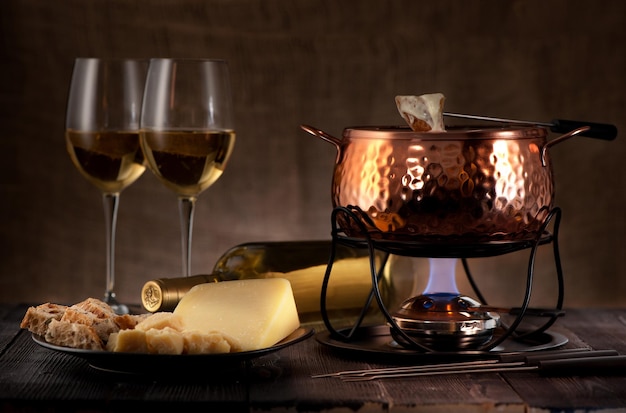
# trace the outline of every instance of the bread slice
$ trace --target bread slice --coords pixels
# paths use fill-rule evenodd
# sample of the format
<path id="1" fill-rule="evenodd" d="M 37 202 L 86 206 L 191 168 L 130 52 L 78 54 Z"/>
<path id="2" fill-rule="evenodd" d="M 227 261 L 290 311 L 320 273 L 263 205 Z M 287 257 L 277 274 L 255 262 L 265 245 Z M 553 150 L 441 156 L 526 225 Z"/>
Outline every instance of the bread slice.
<path id="1" fill-rule="evenodd" d="M 33 333 L 44 337 L 47 331 L 49 323 L 53 320 L 60 320 L 68 307 L 64 305 L 50 303 L 46 303 L 33 307 L 29 307 L 21 322 L 20 327 L 28 330 Z"/>
<path id="2" fill-rule="evenodd" d="M 104 350 L 103 341 L 92 327 L 84 324 L 51 319 L 44 337 L 47 342 L 55 345 L 80 349 L 97 350 Z"/>
<path id="3" fill-rule="evenodd" d="M 93 314 L 96 318 L 101 319 L 114 319 L 117 315 L 114 311 L 108 304 L 101 300 L 94 298 L 88 298 L 81 302 L 74 304 L 71 308 L 82 310 Z"/>
<path id="4" fill-rule="evenodd" d="M 65 312 L 60 321 L 92 327 L 93 329 L 99 337 L 101 341 L 106 342 L 110 334 L 119 331 L 119 326 L 114 322 L 113 318 L 99 318 L 98 315 L 74 306 L 70 306 Z"/>
<path id="5" fill-rule="evenodd" d="M 120 330 L 120 326 L 116 323 L 116 319 L 119 317 L 108 304 L 101 300 L 94 298 L 89 298 L 67 308 L 61 319 L 63 321 L 91 326 L 96 331 L 102 342 L 106 342 L 110 334 Z"/>
<path id="6" fill-rule="evenodd" d="M 113 320 L 120 330 L 131 329 L 135 329 L 136 325 L 153 314 L 125 314 L 123 315 L 117 315 Z"/>
<path id="7" fill-rule="evenodd" d="M 413 131 L 420 132 L 444 132 L 445 128 L 443 120 L 443 111 L 445 96 L 440 93 L 434 93 L 417 96 L 396 96 L 395 99 L 398 111 Z"/>

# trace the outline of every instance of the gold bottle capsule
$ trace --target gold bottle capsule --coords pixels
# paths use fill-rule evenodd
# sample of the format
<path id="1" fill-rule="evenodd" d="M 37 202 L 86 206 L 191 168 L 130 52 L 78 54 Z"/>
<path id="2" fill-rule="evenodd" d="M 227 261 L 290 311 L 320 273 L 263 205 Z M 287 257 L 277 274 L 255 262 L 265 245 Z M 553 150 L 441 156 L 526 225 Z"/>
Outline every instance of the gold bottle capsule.
<path id="1" fill-rule="evenodd" d="M 152 312 L 163 311 L 173 311 L 176 306 L 184 294 L 190 290 L 193 286 L 204 283 L 220 281 L 217 277 L 212 275 L 197 275 L 192 277 L 172 278 L 165 278 L 148 281 L 143 287 L 141 293 L 142 306 L 148 311 Z"/>

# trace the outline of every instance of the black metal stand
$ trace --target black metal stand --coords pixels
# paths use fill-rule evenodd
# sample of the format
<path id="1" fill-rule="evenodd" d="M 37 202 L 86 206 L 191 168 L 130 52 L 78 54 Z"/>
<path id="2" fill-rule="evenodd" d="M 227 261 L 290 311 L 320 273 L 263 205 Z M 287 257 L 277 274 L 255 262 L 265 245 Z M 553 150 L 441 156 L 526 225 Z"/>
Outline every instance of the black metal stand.
<path id="1" fill-rule="evenodd" d="M 380 280 L 390 254 L 414 257 L 443 258 L 457 258 L 461 259 L 465 273 L 474 292 L 483 305 L 487 305 L 485 298 L 479 289 L 470 271 L 467 259 L 471 258 L 495 256 L 526 249 L 530 251 L 528 265 L 525 295 L 521 305 L 515 312 L 515 318 L 511 324 L 502 326 L 505 331 L 476 350 L 483 351 L 491 350 L 510 337 L 519 340 L 530 340 L 535 336 L 544 332 L 556 322 L 557 318 L 563 314 L 564 284 L 558 244 L 558 232 L 561 216 L 561 209 L 556 207 L 550 211 L 535 239 L 516 241 L 498 241 L 476 244 L 454 243 L 450 244 L 374 239 L 368 232 L 357 214 L 345 207 L 336 207 L 332 213 L 332 248 L 322 285 L 320 303 L 321 313 L 325 326 L 334 338 L 349 342 L 363 322 L 374 299 L 393 333 L 402 338 L 410 348 L 430 353 L 434 350 L 417 341 L 398 327 L 385 305 L 380 290 Z M 333 326 L 328 316 L 326 301 L 327 288 L 335 258 L 335 251 L 338 243 L 355 248 L 367 248 L 369 252 L 372 288 L 357 319 L 351 328 L 340 331 Z M 529 308 L 534 276 L 535 259 L 539 246 L 552 243 L 558 287 L 558 294 L 554 310 L 538 310 Z M 524 318 L 529 313 L 549 318 L 543 325 L 530 331 L 517 331 Z M 340 215 L 344 222 L 354 221 L 363 237 L 347 237 L 337 224 Z M 382 260 L 378 269 L 376 263 L 376 251 L 383 252 Z M 552 233 L 547 230 L 552 223 Z"/>

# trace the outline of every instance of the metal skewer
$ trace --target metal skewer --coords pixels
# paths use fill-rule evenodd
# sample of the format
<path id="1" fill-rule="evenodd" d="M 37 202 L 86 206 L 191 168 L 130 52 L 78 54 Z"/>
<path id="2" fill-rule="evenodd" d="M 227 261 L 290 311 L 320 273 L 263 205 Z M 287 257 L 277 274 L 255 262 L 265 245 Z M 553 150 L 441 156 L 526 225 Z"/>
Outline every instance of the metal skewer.
<path id="1" fill-rule="evenodd" d="M 567 133 L 584 126 L 589 126 L 589 130 L 579 134 L 583 136 L 605 140 L 614 140 L 617 136 L 617 128 L 615 125 L 592 122 L 579 121 L 559 119 L 555 119 L 550 122 L 542 122 L 521 120 L 475 115 L 444 112 L 443 115 L 449 117 L 460 118 L 474 120 L 494 122 L 509 124 L 532 125 L 548 127 L 552 132 L 559 133 Z"/>
<path id="2" fill-rule="evenodd" d="M 403 372 L 392 374 L 381 374 L 358 377 L 352 376 L 342 377 L 342 381 L 351 382 L 369 381 L 381 379 L 400 378 L 443 375 L 448 374 L 462 374 L 498 372 L 521 371 L 530 371 L 537 370 L 540 366 L 524 366 L 523 363 L 502 363 L 494 365 L 485 365 L 472 368 L 457 370 L 459 369 L 447 369 L 423 371 Z"/>
<path id="3" fill-rule="evenodd" d="M 382 374 L 363 377 L 347 377 L 341 379 L 348 382 L 365 381 L 380 379 L 431 376 L 449 374 L 494 373 L 525 372 L 536 371 L 544 375 L 552 376 L 579 375 L 626 375 L 626 356 L 614 355 L 612 356 L 599 356 L 575 358 L 551 359 L 540 361 L 537 364 L 531 365 L 515 363 L 501 363 L 466 369 L 448 370 L 426 371 L 407 372 L 387 375 Z"/>
<path id="4" fill-rule="evenodd" d="M 545 371 L 554 372 L 575 366 L 587 371 L 594 369 L 612 370 L 621 369 L 622 373 L 626 374 L 626 356 L 621 356 L 614 350 L 600 350 L 592 351 L 585 349 L 568 349 L 542 352 L 537 354 L 529 354 L 519 353 L 502 355 L 496 359 L 478 360 L 463 362 L 385 368 L 342 371 L 333 373 L 313 375 L 312 378 L 335 377 L 347 381 L 366 381 L 385 378 L 413 377 L 433 375 L 489 372 L 526 371 L 538 370 L 540 366 Z M 548 364 L 553 361 L 557 364 Z"/>
<path id="5" fill-rule="evenodd" d="M 380 368 L 356 370 L 342 371 L 332 373 L 312 375 L 311 378 L 338 377 L 355 377 L 382 374 L 394 374 L 404 372 L 427 370 L 432 370 L 469 367 L 482 366 L 495 364 L 500 361 L 497 359 L 489 359 L 487 360 L 479 360 L 463 362 L 446 363 L 433 365 L 407 366 L 387 368 Z"/>

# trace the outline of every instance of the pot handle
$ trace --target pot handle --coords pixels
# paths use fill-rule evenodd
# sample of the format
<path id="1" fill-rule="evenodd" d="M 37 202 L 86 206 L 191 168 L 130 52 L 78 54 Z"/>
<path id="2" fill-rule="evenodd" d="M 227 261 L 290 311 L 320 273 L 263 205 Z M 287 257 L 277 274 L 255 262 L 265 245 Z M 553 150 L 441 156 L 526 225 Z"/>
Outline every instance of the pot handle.
<path id="1" fill-rule="evenodd" d="M 549 141 L 542 146 L 540 154 L 542 166 L 547 166 L 546 155 L 547 157 L 547 150 L 551 147 L 568 139 L 572 137 L 583 133 L 591 129 L 590 126 L 582 126 L 577 128 L 554 139 Z"/>
<path id="2" fill-rule="evenodd" d="M 341 145 L 341 140 L 317 128 L 307 125 L 300 125 L 301 129 L 328 142 L 332 144 L 336 147 L 339 152 Z"/>

